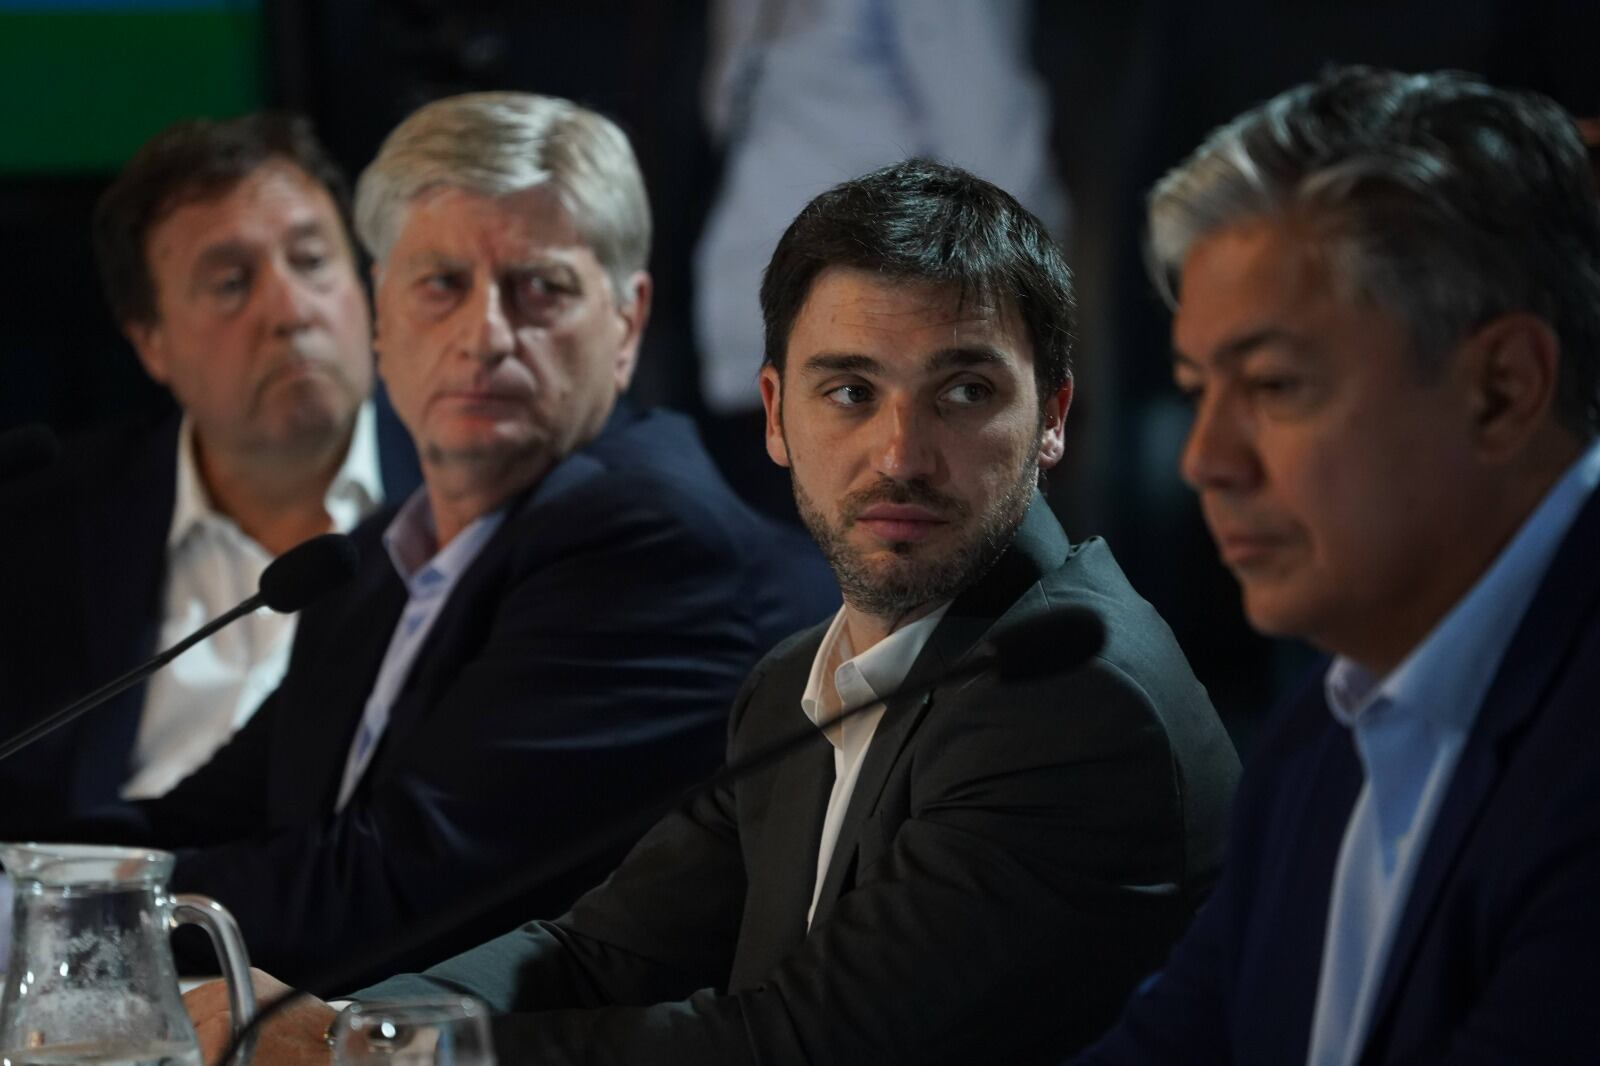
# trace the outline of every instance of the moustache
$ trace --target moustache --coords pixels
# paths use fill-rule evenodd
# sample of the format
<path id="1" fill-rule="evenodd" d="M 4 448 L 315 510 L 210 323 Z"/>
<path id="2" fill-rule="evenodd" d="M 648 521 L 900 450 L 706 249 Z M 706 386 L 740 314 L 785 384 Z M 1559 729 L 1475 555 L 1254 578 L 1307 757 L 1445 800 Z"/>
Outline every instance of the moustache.
<path id="1" fill-rule="evenodd" d="M 925 507 L 945 519 L 958 520 L 966 517 L 971 510 L 965 502 L 940 492 L 922 480 L 898 481 L 884 479 L 872 485 L 849 494 L 843 499 L 841 511 L 848 524 L 853 524 L 864 509 L 877 504 L 915 505 Z"/>

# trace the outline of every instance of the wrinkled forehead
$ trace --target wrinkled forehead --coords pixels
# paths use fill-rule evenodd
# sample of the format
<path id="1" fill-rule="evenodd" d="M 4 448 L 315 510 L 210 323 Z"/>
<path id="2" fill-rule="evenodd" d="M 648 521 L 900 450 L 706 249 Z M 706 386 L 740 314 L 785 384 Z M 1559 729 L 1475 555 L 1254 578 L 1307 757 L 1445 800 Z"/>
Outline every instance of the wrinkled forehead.
<path id="1" fill-rule="evenodd" d="M 239 257 L 304 239 L 315 238 L 343 243 L 346 233 L 332 197 L 321 184 L 288 161 L 269 161 L 227 186 L 179 200 L 147 230 L 144 243 L 145 258 L 155 271 L 174 264 L 181 268 L 226 248 Z"/>
<path id="2" fill-rule="evenodd" d="M 464 186 L 438 183 L 427 187 L 405 203 L 396 217 L 395 238 L 387 250 L 385 262 L 397 262 L 428 255 L 467 256 L 511 263 L 551 259 L 575 263 L 597 261 L 596 253 L 557 193 L 547 185 L 538 185 L 506 193 L 486 193 Z"/>
<path id="3" fill-rule="evenodd" d="M 247 219 L 266 211 L 293 207 L 307 214 L 325 214 L 338 218 L 338 210 L 330 190 L 291 159 L 274 155 L 243 173 L 201 175 L 177 185 L 167 194 L 151 217 L 146 231 L 147 239 L 176 215 L 185 211 L 208 210 L 214 221 L 229 218 Z"/>

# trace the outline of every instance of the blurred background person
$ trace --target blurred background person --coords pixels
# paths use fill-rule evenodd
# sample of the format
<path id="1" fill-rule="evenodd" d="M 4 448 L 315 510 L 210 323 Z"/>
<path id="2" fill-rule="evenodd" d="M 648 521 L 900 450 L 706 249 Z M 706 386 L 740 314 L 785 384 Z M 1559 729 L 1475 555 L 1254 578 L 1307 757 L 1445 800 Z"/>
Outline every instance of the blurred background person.
<path id="1" fill-rule="evenodd" d="M 74 443 L 64 461 L 23 486 L 0 490 L 0 568 L 7 593 L 0 654 L 6 693 L 0 725 L 8 735 L 177 641 L 255 592 L 261 572 L 274 557 L 315 534 L 351 529 L 389 494 L 408 492 L 418 478 L 409 448 L 380 461 L 367 301 L 347 227 L 344 182 L 301 118 L 254 113 L 230 121 L 184 121 L 145 143 L 99 200 L 94 221 L 95 250 L 107 303 L 151 379 L 171 391 L 177 410 L 94 433 Z M 159 797 L 205 760 L 241 726 L 284 674 L 297 620 L 263 608 L 196 646 L 166 669 L 0 766 L 0 803 L 38 805 L 39 810 L 82 811 L 118 798 Z"/>

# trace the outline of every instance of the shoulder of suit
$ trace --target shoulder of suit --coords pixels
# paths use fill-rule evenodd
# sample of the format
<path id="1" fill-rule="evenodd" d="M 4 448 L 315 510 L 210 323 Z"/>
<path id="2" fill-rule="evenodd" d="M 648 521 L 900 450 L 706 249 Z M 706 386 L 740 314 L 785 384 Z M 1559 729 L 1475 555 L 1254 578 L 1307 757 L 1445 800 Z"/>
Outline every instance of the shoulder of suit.
<path id="1" fill-rule="evenodd" d="M 803 689 L 818 650 L 833 619 L 831 615 L 820 622 L 792 634 L 777 643 L 758 663 L 751 674 L 746 686 L 752 689 L 766 687 L 793 688 L 796 700 Z"/>
<path id="2" fill-rule="evenodd" d="M 690 419 L 664 410 L 618 418 L 600 437 L 577 451 L 567 461 L 586 465 L 585 476 L 554 498 L 542 501 L 536 486 L 514 509 L 513 522 L 523 513 L 549 506 L 560 511 L 581 513 L 587 522 L 605 524 L 656 517 L 725 552 L 742 554 L 759 541 L 766 521 L 745 505 L 726 484 L 701 443 Z M 586 534 L 586 529 L 574 528 L 573 533 Z"/>

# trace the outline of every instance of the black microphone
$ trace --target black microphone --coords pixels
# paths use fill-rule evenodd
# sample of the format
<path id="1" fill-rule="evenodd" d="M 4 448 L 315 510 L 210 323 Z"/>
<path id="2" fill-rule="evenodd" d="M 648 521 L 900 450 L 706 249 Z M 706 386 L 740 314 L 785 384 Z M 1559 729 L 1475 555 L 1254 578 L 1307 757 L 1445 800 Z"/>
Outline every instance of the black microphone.
<path id="1" fill-rule="evenodd" d="M 325 534 L 312 538 L 289 550 L 266 567 L 258 583 L 258 592 L 143 664 L 96 689 L 71 704 L 43 718 L 0 745 L 0 761 L 7 758 L 150 676 L 189 648 L 239 618 L 264 605 L 280 613 L 296 612 L 325 592 L 349 579 L 355 572 L 359 554 L 350 538 L 341 534 Z"/>
<path id="2" fill-rule="evenodd" d="M 0 485 L 54 464 L 59 454 L 60 448 L 55 434 L 43 424 L 29 423 L 0 434 Z"/>
<path id="3" fill-rule="evenodd" d="M 327 996 L 348 990 L 353 982 L 382 964 L 411 956 L 443 937 L 507 905 L 555 874 L 585 863 L 635 839 L 666 814 L 697 794 L 739 781 L 802 746 L 838 723 L 905 695 L 992 671 L 998 679 L 1018 681 L 1072 672 L 1099 653 L 1105 643 L 1105 628 L 1099 616 L 1085 607 L 1057 607 L 1010 632 L 983 642 L 945 671 L 909 676 L 903 684 L 883 698 L 846 709 L 813 725 L 809 721 L 789 735 L 726 764 L 720 772 L 686 791 L 678 787 L 610 823 L 602 830 L 494 883 L 457 906 L 424 919 L 405 936 L 389 935 L 371 945 L 378 950 L 357 952 L 352 962 L 334 966 L 276 1000 L 263 1004 L 253 1019 L 233 1036 L 217 1060 L 217 1066 L 249 1060 L 240 1054 L 268 1020 L 307 995 Z"/>

